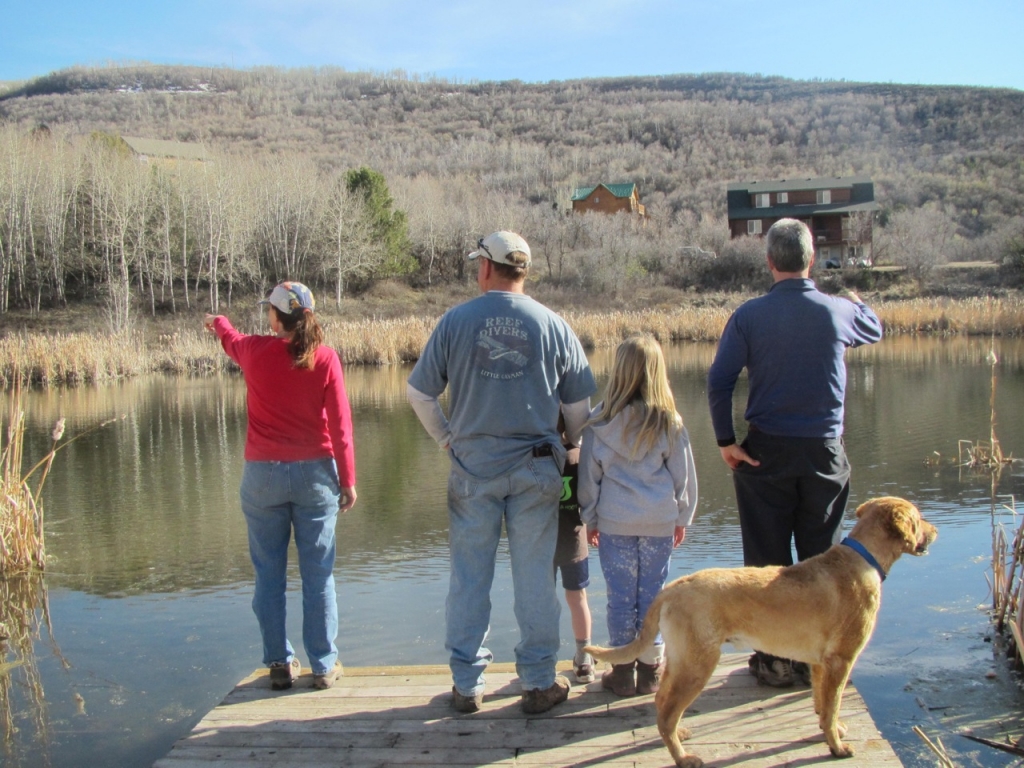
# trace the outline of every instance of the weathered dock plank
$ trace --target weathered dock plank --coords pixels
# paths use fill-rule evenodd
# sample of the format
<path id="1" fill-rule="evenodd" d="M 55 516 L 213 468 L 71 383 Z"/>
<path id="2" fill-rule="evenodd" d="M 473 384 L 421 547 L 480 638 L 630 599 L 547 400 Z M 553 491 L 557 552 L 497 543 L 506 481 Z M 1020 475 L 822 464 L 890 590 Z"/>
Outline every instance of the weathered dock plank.
<path id="1" fill-rule="evenodd" d="M 483 709 L 471 715 L 456 714 L 449 705 L 451 679 L 446 666 L 349 669 L 330 691 L 312 691 L 305 676 L 290 691 L 272 692 L 264 670 L 247 677 L 154 767 L 159 768 L 236 768 L 241 765 L 364 768 L 391 766 L 587 766 L 643 768 L 672 765 L 656 729 L 653 696 L 622 699 L 602 690 L 599 683 L 573 687 L 569 701 L 542 715 L 528 716 L 520 711 L 518 681 L 511 665 L 491 665 Z M 685 723 L 694 733 L 687 746 L 712 766 L 801 766 L 833 762 L 818 726 L 808 688 L 777 690 L 759 687 L 746 670 L 746 654 L 729 654 L 724 659 L 703 693 L 686 715 Z M 844 696 L 843 718 L 849 730 L 846 741 L 857 750 L 854 758 L 842 762 L 844 768 L 901 766 L 898 758 L 878 732 L 860 696 L 851 685 Z"/>

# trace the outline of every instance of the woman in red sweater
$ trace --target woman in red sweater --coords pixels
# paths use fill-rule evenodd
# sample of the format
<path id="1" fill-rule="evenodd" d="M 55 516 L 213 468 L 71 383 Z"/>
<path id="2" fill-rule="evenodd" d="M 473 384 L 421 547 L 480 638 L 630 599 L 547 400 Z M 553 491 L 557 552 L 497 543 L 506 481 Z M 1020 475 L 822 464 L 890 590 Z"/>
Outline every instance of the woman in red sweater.
<path id="1" fill-rule="evenodd" d="M 302 283 L 286 282 L 276 286 L 265 301 L 272 336 L 240 334 L 225 316 L 205 315 L 204 326 L 218 336 L 226 353 L 241 367 L 247 386 L 248 425 L 240 497 L 247 524 L 250 552 L 255 572 L 253 608 L 259 622 L 263 644 L 263 663 L 269 665 L 272 688 L 289 689 L 302 668 L 286 635 L 286 574 L 288 542 L 294 530 L 302 584 L 303 642 L 312 670 L 314 688 L 330 688 L 342 670 L 335 642 L 338 624 L 334 575 L 336 514 L 350 510 L 357 500 L 351 416 L 340 359 L 334 350 L 323 345 L 323 332 L 315 318 L 313 294 Z"/>

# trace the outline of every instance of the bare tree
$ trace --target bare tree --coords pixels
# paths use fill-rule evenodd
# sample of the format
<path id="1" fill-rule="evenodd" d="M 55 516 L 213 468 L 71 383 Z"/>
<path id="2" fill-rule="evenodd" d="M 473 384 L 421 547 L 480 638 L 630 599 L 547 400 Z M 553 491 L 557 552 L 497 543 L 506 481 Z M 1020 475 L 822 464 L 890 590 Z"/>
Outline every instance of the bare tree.
<path id="1" fill-rule="evenodd" d="M 346 282 L 354 278 L 368 276 L 388 259 L 387 249 L 373 237 L 372 223 L 362 210 L 365 204 L 360 195 L 350 192 L 344 175 L 339 174 L 330 180 L 323 206 L 321 218 L 320 248 L 322 255 L 319 271 L 327 281 L 334 284 L 335 305 L 340 307 L 346 288 Z"/>
<path id="2" fill-rule="evenodd" d="M 890 263 L 904 267 L 907 275 L 915 280 L 921 288 L 936 266 L 949 260 L 950 250 L 956 231 L 955 223 L 936 205 L 928 204 L 919 208 L 901 210 L 894 213 L 880 232 L 877 239 L 876 254 Z"/>

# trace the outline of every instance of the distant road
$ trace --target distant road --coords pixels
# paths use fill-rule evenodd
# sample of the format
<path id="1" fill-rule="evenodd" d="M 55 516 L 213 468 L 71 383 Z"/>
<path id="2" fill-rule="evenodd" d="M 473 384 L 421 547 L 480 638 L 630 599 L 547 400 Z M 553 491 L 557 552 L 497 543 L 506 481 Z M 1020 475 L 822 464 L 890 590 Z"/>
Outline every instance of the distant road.
<path id="1" fill-rule="evenodd" d="M 976 269 L 980 270 L 997 269 L 1000 264 L 990 261 L 967 261 L 965 262 L 952 262 L 936 265 L 936 269 L 963 270 L 967 270 Z M 905 271 L 905 267 L 893 265 L 871 266 L 870 271 L 881 273 Z"/>

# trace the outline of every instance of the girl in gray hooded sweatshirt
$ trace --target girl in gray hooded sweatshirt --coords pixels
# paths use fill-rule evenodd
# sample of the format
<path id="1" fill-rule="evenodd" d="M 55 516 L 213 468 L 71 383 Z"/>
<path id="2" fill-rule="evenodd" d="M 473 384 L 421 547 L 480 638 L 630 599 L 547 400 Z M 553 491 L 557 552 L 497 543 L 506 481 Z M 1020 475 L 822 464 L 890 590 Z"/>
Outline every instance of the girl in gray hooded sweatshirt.
<path id="1" fill-rule="evenodd" d="M 591 544 L 597 546 L 608 593 L 607 620 L 611 646 L 627 645 L 639 634 L 647 609 L 666 582 L 672 550 L 685 539 L 685 530 L 693 520 L 697 498 L 697 481 L 688 434 L 676 409 L 662 349 L 651 335 L 627 338 L 618 347 L 604 399 L 594 410 L 583 434 L 578 483 L 578 497 Z M 658 686 L 663 645 L 659 635 L 653 650 L 632 663 L 614 666 L 602 675 L 602 686 L 621 696 L 656 692 Z"/>

